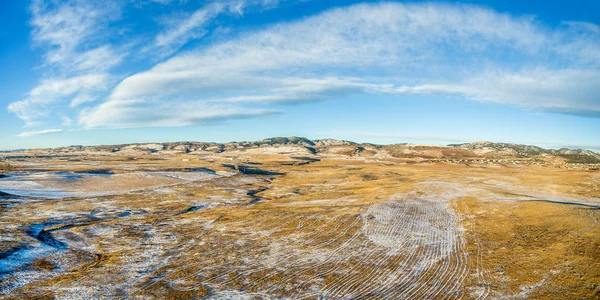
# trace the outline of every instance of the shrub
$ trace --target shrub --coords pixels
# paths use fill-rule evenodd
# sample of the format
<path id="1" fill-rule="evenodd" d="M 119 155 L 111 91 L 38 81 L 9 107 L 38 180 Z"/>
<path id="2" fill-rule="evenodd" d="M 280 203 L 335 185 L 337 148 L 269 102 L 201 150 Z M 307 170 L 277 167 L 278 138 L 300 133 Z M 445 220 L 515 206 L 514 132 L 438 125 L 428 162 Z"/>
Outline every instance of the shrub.
<path id="1" fill-rule="evenodd" d="M 6 163 L 0 162 L 0 174 L 8 172 L 13 170 L 13 168 L 10 164 Z"/>

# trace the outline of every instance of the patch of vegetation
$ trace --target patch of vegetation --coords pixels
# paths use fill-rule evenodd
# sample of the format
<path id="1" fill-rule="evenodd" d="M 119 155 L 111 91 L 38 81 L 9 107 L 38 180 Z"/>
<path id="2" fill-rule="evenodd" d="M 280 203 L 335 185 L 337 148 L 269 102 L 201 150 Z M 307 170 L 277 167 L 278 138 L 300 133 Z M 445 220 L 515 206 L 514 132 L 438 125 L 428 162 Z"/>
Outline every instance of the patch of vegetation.
<path id="1" fill-rule="evenodd" d="M 257 142 L 258 144 L 277 145 L 296 145 L 315 146 L 314 142 L 306 138 L 302 137 L 298 137 L 292 136 L 294 137 L 278 137 L 268 138 Z"/>
<path id="2" fill-rule="evenodd" d="M 376 180 L 377 178 L 376 176 L 368 174 L 364 174 L 366 175 L 362 175 L 363 180 L 368 181 L 372 180 Z"/>
<path id="3" fill-rule="evenodd" d="M 43 258 L 37 260 L 33 263 L 31 265 L 32 267 L 43 270 L 50 271 L 51 271 L 57 268 L 57 266 L 49 260 Z"/>
<path id="4" fill-rule="evenodd" d="M 0 174 L 3 174 L 11 171 L 14 170 L 14 167 L 11 165 L 7 163 L 0 162 Z"/>
<path id="5" fill-rule="evenodd" d="M 575 163 L 596 164 L 600 164 L 600 159 L 597 158 L 592 156 L 587 155 L 573 154 L 559 154 L 559 156 L 563 158 L 569 163 Z"/>

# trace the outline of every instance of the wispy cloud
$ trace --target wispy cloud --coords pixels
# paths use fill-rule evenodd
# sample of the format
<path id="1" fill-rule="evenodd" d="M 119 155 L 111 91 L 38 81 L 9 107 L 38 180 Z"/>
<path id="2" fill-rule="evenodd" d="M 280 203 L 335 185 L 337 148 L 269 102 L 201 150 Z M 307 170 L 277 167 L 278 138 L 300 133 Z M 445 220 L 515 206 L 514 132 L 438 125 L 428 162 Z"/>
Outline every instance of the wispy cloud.
<path id="1" fill-rule="evenodd" d="M 142 112 L 156 103 L 196 103 L 206 111 L 206 104 L 245 104 L 244 108 L 263 109 L 271 103 L 294 103 L 329 99 L 350 93 L 394 94 L 456 94 L 476 101 L 491 102 L 544 111 L 600 117 L 600 40 L 600 36 L 593 24 L 567 23 L 558 28 L 544 27 L 532 16 L 518 17 L 468 5 L 379 3 L 363 4 L 331 10 L 312 17 L 289 23 L 282 23 L 195 51 L 177 55 L 147 71 L 130 76 L 117 85 L 105 102 L 81 115 L 80 124 L 87 127 L 107 126 L 118 108 L 126 107 Z M 196 28 L 201 21 L 179 27 L 171 33 L 178 37 L 185 36 L 190 28 Z M 156 116 L 155 123 L 176 125 L 175 117 Z"/>
<path id="2" fill-rule="evenodd" d="M 259 109 L 217 104 L 207 104 L 199 101 L 173 102 L 166 102 L 158 100 L 132 100 L 130 101 L 113 101 L 105 102 L 95 109 L 82 111 L 79 118 L 79 123 L 89 128 L 94 127 L 123 128 L 133 127 L 176 126 L 209 125 L 225 123 L 230 120 L 241 119 L 261 118 L 278 115 L 279 111 L 271 109 Z M 90 123 L 94 126 L 86 126 Z"/>
<path id="3" fill-rule="evenodd" d="M 146 48 L 147 51 L 159 52 L 159 56 L 169 56 L 191 40 L 197 39 L 206 35 L 212 22 L 220 15 L 235 15 L 239 16 L 243 15 L 246 10 L 251 10 L 256 8 L 267 9 L 274 8 L 279 4 L 279 0 L 227 0 L 223 1 L 213 1 L 209 2 L 204 6 L 196 10 L 182 20 L 179 16 L 176 20 L 171 20 L 168 27 L 156 35 L 153 47 Z"/>
<path id="4" fill-rule="evenodd" d="M 106 42 L 110 36 L 107 25 L 120 17 L 120 7 L 117 2 L 104 3 L 82 0 L 70 0 L 61 2 L 36 0 L 30 6 L 31 14 L 32 38 L 36 46 L 45 50 L 44 65 L 45 74 L 39 85 L 28 92 L 24 99 L 13 102 L 8 106 L 8 110 L 14 113 L 20 118 L 25 121 L 27 126 L 39 125 L 43 119 L 53 115 L 58 109 L 68 107 L 73 108 L 98 99 L 99 92 L 106 91 L 109 87 L 110 75 L 108 71 L 121 63 L 127 53 Z"/>
<path id="5" fill-rule="evenodd" d="M 190 40 L 199 38 L 203 36 L 208 32 L 204 27 L 218 16 L 226 7 L 226 5 L 221 3 L 215 2 L 217 3 L 211 3 L 200 9 L 193 12 L 190 16 L 159 33 L 155 38 L 154 47 L 159 48 L 164 52 L 164 55 L 169 55 L 185 44 Z"/>
<path id="6" fill-rule="evenodd" d="M 32 37 L 36 44 L 47 49 L 45 60 L 47 64 L 65 69 L 64 67 L 82 70 L 101 68 L 107 65 L 106 57 L 111 61 L 119 57 L 110 46 L 100 44 L 107 35 L 106 29 L 109 22 L 120 17 L 120 8 L 116 2 L 104 2 L 100 4 L 93 1 L 77 0 L 72 0 L 61 2 L 53 2 L 36 0 L 31 3 L 31 11 L 32 15 L 31 24 L 33 26 Z"/>
<path id="7" fill-rule="evenodd" d="M 70 99 L 70 106 L 75 107 L 87 102 L 95 100 L 95 93 L 107 88 L 108 76 L 105 74 L 89 74 L 65 79 L 50 79 L 42 80 L 42 82 L 28 93 L 26 98 L 12 103 L 8 106 L 8 110 L 14 113 L 28 124 L 33 123 L 46 116 L 52 111 L 52 107 L 64 99 Z"/>
<path id="8" fill-rule="evenodd" d="M 52 134 L 59 133 L 63 132 L 65 130 L 59 129 L 47 129 L 47 130 L 25 132 L 23 132 L 17 135 L 17 136 L 22 137 L 30 137 L 35 136 Z"/>

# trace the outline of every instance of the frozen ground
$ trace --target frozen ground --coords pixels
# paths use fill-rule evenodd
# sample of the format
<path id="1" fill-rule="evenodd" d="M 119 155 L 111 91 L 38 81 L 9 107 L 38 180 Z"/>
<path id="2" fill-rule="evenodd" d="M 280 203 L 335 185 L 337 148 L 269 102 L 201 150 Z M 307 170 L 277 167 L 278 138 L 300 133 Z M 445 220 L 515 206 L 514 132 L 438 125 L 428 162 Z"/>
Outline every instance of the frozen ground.
<path id="1" fill-rule="evenodd" d="M 125 193 L 145 188 L 156 187 L 179 183 L 186 181 L 193 181 L 208 180 L 215 177 L 231 175 L 234 173 L 222 172 L 217 173 L 203 170 L 188 172 L 161 171 L 145 172 L 132 172 L 115 174 L 108 172 L 97 172 L 93 173 L 83 172 L 50 172 L 46 171 L 36 172 L 14 172 L 0 179 L 0 191 L 12 195 L 24 197 L 51 198 L 84 197 L 95 197 Z"/>

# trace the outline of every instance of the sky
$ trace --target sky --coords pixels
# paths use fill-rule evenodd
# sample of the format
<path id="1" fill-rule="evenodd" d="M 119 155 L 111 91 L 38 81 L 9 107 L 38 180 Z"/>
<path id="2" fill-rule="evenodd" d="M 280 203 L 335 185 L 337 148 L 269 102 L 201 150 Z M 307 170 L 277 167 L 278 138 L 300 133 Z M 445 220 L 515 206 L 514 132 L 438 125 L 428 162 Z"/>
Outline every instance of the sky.
<path id="1" fill-rule="evenodd" d="M 85 0 L 0 1 L 0 150 L 65 146 L 178 141 L 230 141 L 253 140 L 276 136 L 304 136 L 312 139 L 333 138 L 381 144 L 400 143 L 441 144 L 483 141 L 531 144 L 549 148 L 567 147 L 600 150 L 600 13 L 600 1 L 518 1 L 514 0 L 429 2 L 415 1 L 224 0 L 220 1 L 180 0 L 124 0 L 102 1 Z"/>

